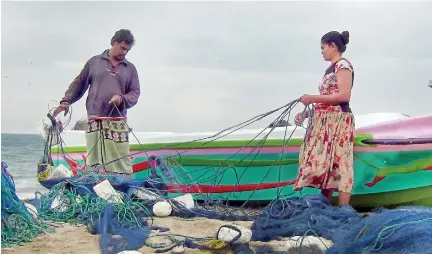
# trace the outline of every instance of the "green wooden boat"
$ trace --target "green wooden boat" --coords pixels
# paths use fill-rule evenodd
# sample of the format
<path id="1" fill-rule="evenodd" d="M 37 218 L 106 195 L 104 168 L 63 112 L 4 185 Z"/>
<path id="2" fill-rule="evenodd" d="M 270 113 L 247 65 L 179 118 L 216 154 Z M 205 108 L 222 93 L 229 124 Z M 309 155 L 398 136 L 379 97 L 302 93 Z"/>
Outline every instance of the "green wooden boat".
<path id="1" fill-rule="evenodd" d="M 173 172 L 177 180 L 176 184 L 161 172 L 171 197 L 192 193 L 197 200 L 210 197 L 235 201 L 253 200 L 258 201 L 269 201 L 279 196 L 294 196 L 320 193 L 317 189 L 305 188 L 301 193 L 293 191 L 292 184 L 297 177 L 299 148 L 305 134 L 305 130 L 289 126 L 285 128 L 276 128 L 269 134 L 270 130 L 240 130 L 216 140 L 207 139 L 200 141 L 191 141 L 214 135 L 216 133 L 135 133 L 141 143 L 131 143 L 130 148 L 134 166 L 134 179 L 146 179 L 150 174 L 154 159 L 162 158 Z M 411 117 L 394 113 L 379 113 L 356 116 L 355 159 L 355 174 L 352 205 L 356 207 L 368 207 L 410 205 L 432 206 L 432 115 Z M 72 169 L 82 167 L 87 150 L 85 146 L 85 134 L 81 131 L 67 131 L 62 137 L 68 146 L 64 149 L 54 145 L 51 149 L 54 166 L 62 164 Z M 283 138 L 286 134 L 294 133 L 288 141 Z M 265 135 L 269 135 L 265 140 L 261 140 Z"/>

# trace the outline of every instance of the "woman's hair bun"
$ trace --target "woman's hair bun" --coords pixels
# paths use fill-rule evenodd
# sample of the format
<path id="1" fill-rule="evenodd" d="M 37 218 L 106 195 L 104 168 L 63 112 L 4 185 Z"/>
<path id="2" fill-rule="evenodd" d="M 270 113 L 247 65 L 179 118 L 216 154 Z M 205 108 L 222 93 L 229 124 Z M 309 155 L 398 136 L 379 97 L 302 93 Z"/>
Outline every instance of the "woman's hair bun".
<path id="1" fill-rule="evenodd" d="M 347 31 L 343 31 L 341 34 L 342 41 L 346 46 L 349 42 L 349 32 Z"/>

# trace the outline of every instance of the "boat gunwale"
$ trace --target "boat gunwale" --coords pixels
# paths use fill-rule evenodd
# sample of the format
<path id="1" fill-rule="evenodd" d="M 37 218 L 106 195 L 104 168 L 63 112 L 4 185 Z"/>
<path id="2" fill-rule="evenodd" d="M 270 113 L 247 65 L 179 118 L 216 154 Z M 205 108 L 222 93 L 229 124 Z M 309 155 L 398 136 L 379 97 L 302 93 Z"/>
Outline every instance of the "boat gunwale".
<path id="1" fill-rule="evenodd" d="M 366 139 L 362 140 L 363 143 L 373 145 L 407 145 L 426 144 L 432 144 L 432 138 L 409 138 L 407 139 Z"/>
<path id="2" fill-rule="evenodd" d="M 131 151 L 140 151 L 144 150 L 148 151 L 165 149 L 169 150 L 182 149 L 226 148 L 245 147 L 280 147 L 287 146 L 285 147 L 300 146 L 303 142 L 303 138 L 293 138 L 289 139 L 268 139 L 263 142 L 262 140 L 220 140 L 198 141 L 170 142 L 161 143 L 135 144 L 130 144 L 129 146 Z M 75 146 L 63 147 L 61 150 L 59 146 L 54 146 L 50 149 L 52 153 L 66 153 L 85 152 L 88 150 L 84 144 L 80 146 Z M 377 145 L 370 144 L 366 144 L 362 141 L 374 138 L 371 134 L 356 134 L 354 142 L 354 146 L 361 146 L 374 147 Z"/>

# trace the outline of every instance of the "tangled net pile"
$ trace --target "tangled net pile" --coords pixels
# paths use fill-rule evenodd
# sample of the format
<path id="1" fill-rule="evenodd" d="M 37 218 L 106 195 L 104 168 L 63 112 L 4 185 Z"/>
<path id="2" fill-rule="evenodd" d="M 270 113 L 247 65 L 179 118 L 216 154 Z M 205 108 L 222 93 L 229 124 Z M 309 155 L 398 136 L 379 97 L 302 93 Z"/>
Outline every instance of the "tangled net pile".
<path id="1" fill-rule="evenodd" d="M 195 204 L 194 208 L 188 208 L 183 204 L 167 196 L 168 183 L 181 194 L 193 187 L 199 189 L 199 181 L 189 177 L 181 166 L 173 163 L 173 158 L 164 158 L 147 156 L 158 163 L 150 169 L 150 175 L 144 180 L 134 180 L 120 177 L 116 175 L 103 175 L 82 171 L 73 177 L 40 182 L 51 190 L 44 195 L 37 193 L 35 199 L 26 201 L 37 209 L 39 217 L 35 220 L 16 195 L 13 182 L 2 166 L 2 244 L 13 245 L 30 241 L 47 230 L 50 221 L 86 224 L 91 233 L 100 235 L 100 247 L 103 254 L 118 253 L 125 250 L 136 250 L 145 245 L 152 247 L 158 253 L 167 252 L 177 246 L 182 246 L 204 250 L 220 250 L 230 247 L 234 249 L 234 253 L 279 253 L 264 245 L 252 251 L 246 244 L 237 242 L 235 238 L 230 241 L 223 241 L 214 237 L 204 237 L 200 238 L 169 234 L 170 229 L 156 226 L 153 220 L 155 204 L 161 201 L 168 201 L 172 207 L 171 216 L 186 218 L 200 217 L 230 221 L 252 221 L 252 241 L 266 242 L 290 237 L 298 243 L 296 248 L 284 253 L 305 253 L 304 248 L 324 252 L 316 246 L 305 246 L 309 236 L 321 237 L 332 241 L 333 245 L 324 243 L 326 253 L 423 253 L 432 247 L 432 209 L 404 207 L 392 210 L 377 210 L 376 215 L 363 218 L 352 207 L 332 207 L 326 199 L 320 195 L 293 197 L 279 195 L 261 211 L 251 211 L 246 209 L 246 201 L 240 208 L 225 206 L 226 200 L 217 199 L 206 193 L 200 193 L 196 195 L 203 203 Z M 257 153 L 266 139 L 279 122 L 287 117 L 298 101 L 294 101 L 282 107 L 264 114 L 205 139 L 201 145 L 216 140 L 282 109 L 283 113 L 267 128 L 263 130 L 264 135 L 255 148 Z M 106 179 L 121 196 L 121 202 L 111 199 L 104 199 L 96 195 L 93 187 Z M 163 236 L 171 241 L 167 244 L 154 244 L 148 240 L 158 235 L 163 232 Z M 222 174 L 234 165 L 220 165 L 214 175 Z M 151 198 L 138 195 L 139 191 L 154 194 Z M 44 163 L 48 164 L 50 156 L 45 156 Z M 57 135 L 57 139 L 61 144 L 61 138 Z M 237 183 L 242 178 L 238 175 Z M 236 163 L 241 164 L 242 159 Z"/>
<path id="2" fill-rule="evenodd" d="M 33 216 L 29 211 L 22 200 L 16 195 L 15 184 L 12 175 L 7 170 L 7 164 L 2 161 L 1 166 L 1 242 L 2 246 L 11 246 L 23 243 L 31 242 L 36 236 L 48 230 L 47 224 L 42 221 L 35 220 Z"/>
<path id="3" fill-rule="evenodd" d="M 153 245 L 147 242 L 154 231 L 165 232 L 171 230 L 154 225 L 152 208 L 156 201 L 139 200 L 131 194 L 137 188 L 144 187 L 149 182 L 118 179 L 113 176 L 78 176 L 55 186 L 47 194 L 41 195 L 30 201 L 39 211 L 38 221 L 33 219 L 20 202 L 20 211 L 11 209 L 8 205 L 11 192 L 4 192 L 2 187 L 2 244 L 11 245 L 30 241 L 45 230 L 47 221 L 78 223 L 87 225 L 90 232 L 101 235 L 100 246 L 102 253 L 116 253 L 126 250 L 136 250 L 145 245 L 151 246 L 159 252 L 165 252 L 178 245 L 205 250 L 214 250 L 226 248 L 230 243 L 221 243 L 210 237 L 196 238 L 166 234 L 173 244 L 165 245 Z M 423 253 L 432 247 L 432 209 L 407 207 L 391 210 L 378 210 L 376 215 L 363 218 L 352 207 L 332 207 L 322 195 L 312 195 L 304 197 L 280 198 L 273 201 L 262 210 L 259 215 L 237 215 L 227 212 L 212 211 L 198 206 L 192 209 L 187 209 L 180 203 L 170 200 L 174 207 L 171 215 L 183 218 L 202 217 L 235 221 L 247 220 L 252 221 L 252 241 L 264 242 L 297 236 L 300 244 L 306 236 L 318 236 L 330 240 L 335 244 L 327 249 L 327 253 Z M 112 203 L 97 196 L 90 188 L 102 180 L 109 180 L 115 189 L 124 193 L 124 203 Z M 261 247 L 252 252 L 237 252 L 240 253 L 277 253 L 268 248 Z M 55 198 L 59 198 L 57 204 L 53 206 Z M 241 249 L 242 245 L 238 245 L 233 248 Z M 2 182 L 5 177 L 2 171 Z M 22 232 L 30 232 L 30 236 Z M 20 222 L 15 224 L 18 217 Z M 302 246 L 312 248 L 314 246 Z"/>

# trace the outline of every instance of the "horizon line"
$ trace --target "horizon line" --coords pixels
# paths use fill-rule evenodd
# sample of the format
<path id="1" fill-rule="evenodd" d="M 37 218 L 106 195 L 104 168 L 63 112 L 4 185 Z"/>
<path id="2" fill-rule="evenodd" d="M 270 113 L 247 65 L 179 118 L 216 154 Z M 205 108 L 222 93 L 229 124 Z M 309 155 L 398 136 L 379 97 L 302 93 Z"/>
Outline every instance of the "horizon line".
<path id="1" fill-rule="evenodd" d="M 35 132 L 1 132 L 1 134 L 16 134 L 31 135 L 39 135 L 39 133 Z"/>

